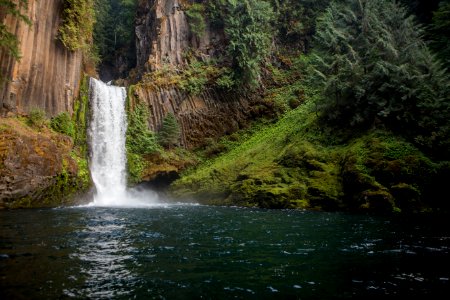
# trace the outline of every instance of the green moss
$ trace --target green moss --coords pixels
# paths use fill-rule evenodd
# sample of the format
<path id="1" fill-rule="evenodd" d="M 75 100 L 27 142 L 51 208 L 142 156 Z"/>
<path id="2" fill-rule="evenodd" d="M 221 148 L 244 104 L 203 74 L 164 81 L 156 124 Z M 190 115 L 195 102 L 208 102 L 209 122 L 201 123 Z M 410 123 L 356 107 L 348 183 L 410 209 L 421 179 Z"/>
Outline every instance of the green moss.
<path id="1" fill-rule="evenodd" d="M 64 134 L 73 138 L 75 137 L 75 126 L 70 116 L 67 112 L 63 112 L 56 116 L 51 119 L 50 123 L 50 127 L 57 132 Z"/>
<path id="2" fill-rule="evenodd" d="M 74 140 L 75 144 L 81 151 L 82 155 L 87 157 L 87 143 L 88 145 L 87 136 L 87 131 L 88 121 L 90 113 L 89 104 L 89 76 L 84 76 L 81 83 L 80 88 L 80 93 L 79 98 L 75 100 L 74 107 L 73 122 L 75 126 L 75 131 Z"/>
<path id="3" fill-rule="evenodd" d="M 63 161 L 62 170 L 58 175 L 51 179 L 52 183 L 45 188 L 33 192 L 33 194 L 17 199 L 7 200 L 7 208 L 23 208 L 46 207 L 54 207 L 72 204 L 77 202 L 76 197 L 89 189 L 91 185 L 91 181 L 88 168 L 87 161 L 74 152 L 72 152 L 70 156 L 77 162 L 77 173 L 73 174 L 67 170 L 68 162 L 65 158 Z"/>
<path id="4" fill-rule="evenodd" d="M 280 208 L 308 208 L 331 210 L 373 211 L 378 213 L 415 212 L 435 210 L 445 206 L 443 202 L 437 203 L 432 196 L 437 184 L 432 184 L 450 171 L 446 163 L 441 174 L 439 165 L 433 162 L 411 144 L 389 132 L 381 130 L 370 130 L 350 138 L 344 130 L 336 137 L 332 130 L 318 124 L 312 103 L 308 102 L 288 113 L 278 122 L 272 125 L 261 125 L 248 136 L 235 144 L 229 140 L 232 147 L 227 148 L 218 157 L 206 160 L 195 169 L 189 170 L 170 187 L 175 196 L 185 193 L 205 203 Z"/>

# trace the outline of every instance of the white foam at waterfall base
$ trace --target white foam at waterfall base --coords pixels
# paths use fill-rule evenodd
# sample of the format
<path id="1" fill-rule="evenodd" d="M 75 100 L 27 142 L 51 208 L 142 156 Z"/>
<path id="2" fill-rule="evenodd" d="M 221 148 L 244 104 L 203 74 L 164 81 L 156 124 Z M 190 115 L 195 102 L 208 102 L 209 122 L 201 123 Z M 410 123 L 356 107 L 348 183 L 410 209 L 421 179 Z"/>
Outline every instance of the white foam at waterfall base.
<path id="1" fill-rule="evenodd" d="M 126 184 L 127 180 L 126 166 L 127 160 L 125 145 L 126 139 L 127 121 L 125 109 L 126 96 L 126 92 L 124 88 L 110 85 L 91 77 L 89 86 L 92 117 L 89 130 L 90 144 L 90 169 L 93 181 L 96 188 L 96 192 L 93 202 L 88 206 L 104 206 L 108 207 L 115 206 L 131 207 L 154 206 L 166 205 L 159 201 L 157 194 L 150 190 L 127 190 Z"/>

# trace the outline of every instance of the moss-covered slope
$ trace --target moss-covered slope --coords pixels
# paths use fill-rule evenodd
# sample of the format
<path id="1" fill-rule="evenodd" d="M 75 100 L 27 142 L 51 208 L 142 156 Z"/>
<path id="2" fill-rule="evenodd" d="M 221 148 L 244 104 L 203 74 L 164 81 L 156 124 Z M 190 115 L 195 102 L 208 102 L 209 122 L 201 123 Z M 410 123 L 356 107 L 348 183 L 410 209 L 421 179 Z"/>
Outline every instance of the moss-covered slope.
<path id="1" fill-rule="evenodd" d="M 24 123 L 20 118 L 0 118 L 0 208 L 56 207 L 55 206 L 75 203 L 75 199 L 70 197 L 76 194 L 78 195 L 90 187 L 90 177 L 87 162 L 82 156 L 79 149 L 74 148 L 73 140 L 68 136 L 53 131 L 44 125 L 40 128 L 35 128 Z"/>
<path id="2" fill-rule="evenodd" d="M 383 212 L 416 212 L 446 209 L 447 204 L 436 196 L 445 188 L 445 179 L 450 170 L 448 162 L 434 162 L 411 144 L 387 131 L 378 129 L 346 136 L 346 130 L 341 129 L 337 132 L 318 123 L 318 119 L 310 104 L 307 103 L 290 112 L 277 123 L 258 131 L 248 140 L 230 151 L 187 172 L 171 186 L 171 192 L 174 197 L 195 199 L 203 203 L 225 205 L 255 206 L 267 208 L 309 208 L 329 210 L 374 211 Z"/>

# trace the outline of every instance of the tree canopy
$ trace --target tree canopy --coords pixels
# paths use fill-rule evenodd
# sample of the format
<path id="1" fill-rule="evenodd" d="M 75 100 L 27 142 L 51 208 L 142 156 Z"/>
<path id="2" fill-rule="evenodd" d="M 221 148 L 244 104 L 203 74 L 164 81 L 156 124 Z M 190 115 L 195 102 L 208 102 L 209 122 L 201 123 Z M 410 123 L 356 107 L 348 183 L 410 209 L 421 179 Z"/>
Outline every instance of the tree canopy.
<path id="1" fill-rule="evenodd" d="M 404 8 L 391 1 L 348 0 L 332 2 L 318 23 L 318 29 L 316 38 L 317 46 L 315 65 L 315 72 L 323 89 L 323 100 L 318 104 L 326 117 L 343 125 L 373 124 L 377 121 L 408 134 L 413 134 L 416 141 L 424 145 L 445 148 L 448 142 L 450 110 L 448 75 L 422 40 L 422 29 L 412 16 L 408 16 Z"/>

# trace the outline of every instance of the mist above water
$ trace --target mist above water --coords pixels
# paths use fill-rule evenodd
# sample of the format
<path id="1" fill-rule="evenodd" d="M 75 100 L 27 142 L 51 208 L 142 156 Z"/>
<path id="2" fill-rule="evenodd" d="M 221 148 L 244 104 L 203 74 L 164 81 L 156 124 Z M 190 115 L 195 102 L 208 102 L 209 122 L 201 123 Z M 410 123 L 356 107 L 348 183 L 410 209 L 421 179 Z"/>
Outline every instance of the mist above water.
<path id="1" fill-rule="evenodd" d="M 96 190 L 93 201 L 89 206 L 121 206 L 130 207 L 153 206 L 163 205 L 158 200 L 157 194 L 151 190 L 141 189 L 127 190 L 127 173 L 126 169 L 127 159 L 125 145 L 126 141 L 127 121 L 125 108 L 126 100 L 126 92 L 125 88 L 111 85 L 95 79 L 91 77 L 90 82 L 90 101 L 92 114 L 89 128 L 90 146 L 90 169 L 92 177 Z"/>

